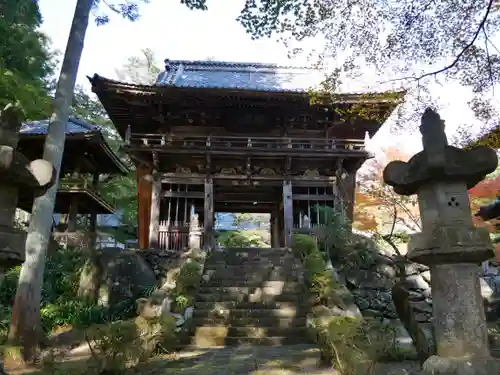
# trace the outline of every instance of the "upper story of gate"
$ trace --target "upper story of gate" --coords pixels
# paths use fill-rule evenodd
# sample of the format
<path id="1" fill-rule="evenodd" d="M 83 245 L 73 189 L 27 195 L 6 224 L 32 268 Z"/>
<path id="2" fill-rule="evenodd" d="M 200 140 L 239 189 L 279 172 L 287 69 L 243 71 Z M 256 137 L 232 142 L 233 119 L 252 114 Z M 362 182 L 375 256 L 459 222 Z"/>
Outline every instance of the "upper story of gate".
<path id="1" fill-rule="evenodd" d="M 140 153 L 144 159 L 148 153 L 202 156 L 201 154 L 245 156 L 292 156 L 296 158 L 321 157 L 366 158 L 367 153 L 364 147 L 365 138 L 373 136 L 393 111 L 404 95 L 400 92 L 367 93 L 361 94 L 331 94 L 320 88 L 324 77 L 318 70 L 307 68 L 285 67 L 272 64 L 207 61 L 165 60 L 165 68 L 154 85 L 140 85 L 114 81 L 96 75 L 90 79 L 93 88 L 125 142 L 129 153 Z"/>

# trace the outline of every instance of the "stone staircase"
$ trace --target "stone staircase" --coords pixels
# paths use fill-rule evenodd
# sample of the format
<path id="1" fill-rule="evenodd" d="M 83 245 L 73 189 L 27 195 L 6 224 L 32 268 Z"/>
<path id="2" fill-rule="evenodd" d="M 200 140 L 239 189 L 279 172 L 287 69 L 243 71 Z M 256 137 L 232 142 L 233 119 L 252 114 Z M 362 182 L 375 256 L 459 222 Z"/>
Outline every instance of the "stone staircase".
<path id="1" fill-rule="evenodd" d="M 308 298 L 300 278 L 301 271 L 299 263 L 288 249 L 271 249 L 250 248 L 246 249 L 227 249 L 223 251 L 213 251 L 206 261 L 204 272 L 195 303 L 195 312 L 193 318 L 193 331 L 192 344 L 197 347 L 208 347 L 246 344 L 275 346 L 289 344 L 308 343 L 306 328 L 306 316 L 308 309 Z"/>

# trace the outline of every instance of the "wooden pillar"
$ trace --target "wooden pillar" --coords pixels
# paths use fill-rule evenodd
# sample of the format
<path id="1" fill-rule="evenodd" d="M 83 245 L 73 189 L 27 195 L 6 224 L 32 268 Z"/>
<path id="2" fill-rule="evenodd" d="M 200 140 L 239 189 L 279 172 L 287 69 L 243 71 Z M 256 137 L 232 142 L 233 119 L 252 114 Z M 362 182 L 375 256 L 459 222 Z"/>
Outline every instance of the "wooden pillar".
<path id="1" fill-rule="evenodd" d="M 161 181 L 160 176 L 156 173 L 152 173 L 152 186 L 151 203 L 150 214 L 149 237 L 149 248 L 153 249 L 157 249 L 159 246 L 159 232 L 160 214 L 161 192 Z"/>
<path id="2" fill-rule="evenodd" d="M 67 232 L 71 233 L 76 232 L 77 228 L 78 207 L 78 197 L 74 196 L 71 201 L 68 214 L 68 221 Z"/>
<path id="3" fill-rule="evenodd" d="M 137 195 L 138 201 L 138 239 L 140 249 L 145 249 L 149 247 L 149 236 L 150 218 L 152 187 L 152 170 L 149 166 L 141 165 L 136 167 L 136 172 L 138 191 Z"/>
<path id="4" fill-rule="evenodd" d="M 345 204 L 345 214 L 348 219 L 352 224 L 354 212 L 355 195 L 356 183 L 356 172 L 350 172 L 346 177 L 344 181 L 345 191 L 345 198 L 344 196 Z"/>
<path id="5" fill-rule="evenodd" d="M 271 212 L 270 228 L 271 232 L 271 247 L 273 248 L 277 248 L 281 247 L 280 240 L 279 213 L 279 209 L 277 208 Z"/>
<path id="6" fill-rule="evenodd" d="M 213 185 L 213 180 L 211 176 L 210 176 L 205 179 L 204 190 L 204 246 L 205 250 L 210 250 L 213 248 L 214 238 L 214 208 Z"/>
<path id="7" fill-rule="evenodd" d="M 95 248 L 97 243 L 97 211 L 96 213 L 95 211 L 91 213 L 89 222 L 90 241 L 90 245 L 89 243 L 90 248 Z M 97 173 L 93 174 L 92 185 L 93 189 L 97 191 L 99 183 L 99 175 L 100 174 Z"/>
<path id="8" fill-rule="evenodd" d="M 292 244 L 293 224 L 293 204 L 292 189 L 292 185 L 290 180 L 283 180 L 283 202 L 284 236 L 284 248 L 291 248 Z"/>

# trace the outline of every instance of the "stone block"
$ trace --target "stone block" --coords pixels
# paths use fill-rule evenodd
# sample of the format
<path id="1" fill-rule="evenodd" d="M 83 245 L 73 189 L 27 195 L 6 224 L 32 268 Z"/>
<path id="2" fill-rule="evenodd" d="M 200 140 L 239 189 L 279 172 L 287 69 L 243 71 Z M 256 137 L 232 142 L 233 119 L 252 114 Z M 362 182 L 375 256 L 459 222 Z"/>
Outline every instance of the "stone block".
<path id="1" fill-rule="evenodd" d="M 26 232 L 13 228 L 4 227 L 0 227 L 0 263 L 3 267 L 8 268 L 18 265 L 23 263 L 25 259 L 25 252 Z"/>
<path id="2" fill-rule="evenodd" d="M 425 375 L 493 375 L 500 374 L 500 360 L 489 357 L 483 358 L 447 358 L 436 356 L 432 356 L 422 365 L 422 374 Z"/>

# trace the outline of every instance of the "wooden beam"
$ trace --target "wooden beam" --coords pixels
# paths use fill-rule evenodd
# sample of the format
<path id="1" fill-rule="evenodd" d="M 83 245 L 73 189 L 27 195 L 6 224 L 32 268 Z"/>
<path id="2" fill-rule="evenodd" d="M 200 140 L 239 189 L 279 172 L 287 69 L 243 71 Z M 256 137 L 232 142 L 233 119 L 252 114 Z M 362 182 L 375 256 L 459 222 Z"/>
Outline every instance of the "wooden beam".
<path id="1" fill-rule="evenodd" d="M 160 214 L 161 192 L 161 180 L 157 173 L 152 173 L 152 185 L 151 204 L 150 215 L 149 238 L 149 249 L 155 249 L 159 248 L 159 232 Z"/>
<path id="2" fill-rule="evenodd" d="M 266 155 L 283 156 L 292 156 L 298 158 L 309 158 L 316 159 L 344 157 L 357 158 L 366 158 L 370 155 L 366 151 L 360 150 L 318 150 L 296 149 L 289 149 L 275 150 L 264 148 L 259 149 L 255 148 L 236 150 L 213 149 L 209 150 L 201 148 L 195 148 L 191 149 L 187 148 L 164 148 L 160 146 L 151 146 L 146 145 L 142 146 L 125 146 L 126 151 L 132 155 L 137 155 L 136 153 L 146 152 L 150 153 L 154 152 L 165 155 L 206 155 L 229 156 L 246 156 L 250 155 L 252 158 Z M 147 159 L 140 159 L 136 156 L 133 157 L 143 162 Z"/>
<path id="3" fill-rule="evenodd" d="M 199 199 L 203 199 L 206 197 L 205 196 L 204 192 L 188 191 L 162 191 L 160 194 L 161 197 L 174 198 L 184 198 Z"/>
<path id="4" fill-rule="evenodd" d="M 169 184 L 193 185 L 204 185 L 205 179 L 204 175 L 195 175 L 183 176 L 182 174 L 170 173 L 161 173 L 161 179 L 162 183 Z"/>
<path id="5" fill-rule="evenodd" d="M 283 206 L 284 228 L 284 248 L 291 248 L 292 244 L 293 224 L 293 205 L 292 184 L 290 180 L 284 180 L 283 183 Z"/>

